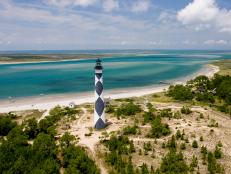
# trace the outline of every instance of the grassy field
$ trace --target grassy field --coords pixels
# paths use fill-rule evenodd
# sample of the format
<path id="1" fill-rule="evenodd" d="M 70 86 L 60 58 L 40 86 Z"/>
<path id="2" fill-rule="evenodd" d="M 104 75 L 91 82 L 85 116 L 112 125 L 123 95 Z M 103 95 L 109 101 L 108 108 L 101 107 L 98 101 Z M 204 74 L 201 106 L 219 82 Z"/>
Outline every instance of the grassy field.
<path id="1" fill-rule="evenodd" d="M 231 60 L 223 60 L 215 62 L 214 61 L 213 65 L 221 67 L 220 68 L 220 72 L 219 70 L 218 74 L 223 75 L 227 75 L 231 76 Z"/>

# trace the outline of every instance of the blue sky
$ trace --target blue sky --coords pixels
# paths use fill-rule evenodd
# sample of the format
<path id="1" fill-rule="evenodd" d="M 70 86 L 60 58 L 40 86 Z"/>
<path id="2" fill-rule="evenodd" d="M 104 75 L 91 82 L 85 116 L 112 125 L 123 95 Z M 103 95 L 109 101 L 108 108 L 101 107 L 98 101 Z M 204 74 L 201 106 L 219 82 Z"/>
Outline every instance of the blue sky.
<path id="1" fill-rule="evenodd" d="M 131 0 L 0 0 L 0 50 L 18 50 L 65 49 L 227 49 L 231 50 L 231 0 Z"/>

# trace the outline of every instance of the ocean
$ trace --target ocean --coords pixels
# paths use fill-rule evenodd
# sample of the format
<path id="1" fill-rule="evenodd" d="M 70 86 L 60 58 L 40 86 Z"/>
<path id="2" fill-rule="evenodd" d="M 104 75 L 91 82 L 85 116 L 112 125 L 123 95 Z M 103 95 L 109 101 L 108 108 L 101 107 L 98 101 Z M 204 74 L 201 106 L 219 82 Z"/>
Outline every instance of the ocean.
<path id="1" fill-rule="evenodd" d="M 115 53 L 121 56 L 102 58 L 102 64 L 104 68 L 104 86 L 105 90 L 122 88 L 141 87 L 158 84 L 162 81 L 167 82 L 187 76 L 200 70 L 204 65 L 216 60 L 231 58 L 231 52 L 225 51 L 190 51 L 184 50 L 180 51 L 162 50 L 149 51 L 145 50 L 102 50 L 80 51 L 65 50 L 61 51 L 26 51 L 2 52 L 5 54 L 19 53 L 40 54 L 83 54 L 87 53 L 94 54 L 108 54 Z M 46 95 L 50 95 L 70 93 L 80 93 L 94 90 L 94 71 L 95 59 L 88 59 L 84 60 L 79 60 L 55 62 L 32 63 L 14 64 L 4 64 L 0 65 L 0 99 L 2 100 L 10 98 L 27 97 Z"/>

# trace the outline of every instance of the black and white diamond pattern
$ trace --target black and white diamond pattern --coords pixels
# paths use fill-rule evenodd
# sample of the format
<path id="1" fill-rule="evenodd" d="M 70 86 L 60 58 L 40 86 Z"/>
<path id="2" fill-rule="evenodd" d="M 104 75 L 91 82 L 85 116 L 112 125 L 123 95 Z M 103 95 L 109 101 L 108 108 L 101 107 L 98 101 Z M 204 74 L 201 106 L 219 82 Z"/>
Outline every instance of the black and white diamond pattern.
<path id="1" fill-rule="evenodd" d="M 99 80 L 96 84 L 96 91 L 99 96 L 102 94 L 103 90 L 103 86 L 101 82 Z"/>
<path id="2" fill-rule="evenodd" d="M 96 74 L 95 72 L 95 104 L 94 121 L 94 127 L 97 129 L 101 129 L 105 127 L 105 125 L 104 110 L 105 106 L 103 98 L 103 78 L 102 73 L 97 72 Z"/>

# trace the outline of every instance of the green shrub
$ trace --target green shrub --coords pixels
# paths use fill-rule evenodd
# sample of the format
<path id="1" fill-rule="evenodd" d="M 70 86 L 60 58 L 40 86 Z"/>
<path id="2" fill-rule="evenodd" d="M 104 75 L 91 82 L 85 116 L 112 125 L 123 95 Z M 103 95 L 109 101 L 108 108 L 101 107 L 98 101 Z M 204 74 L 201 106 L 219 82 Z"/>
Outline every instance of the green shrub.
<path id="1" fill-rule="evenodd" d="M 143 116 L 144 118 L 144 123 L 147 123 L 153 121 L 154 117 L 154 114 L 151 112 L 145 112 Z"/>
<path id="2" fill-rule="evenodd" d="M 218 163 L 217 162 L 215 157 L 213 153 L 212 152 L 208 152 L 208 158 L 207 156 L 208 166 L 208 170 L 210 174 L 220 173 L 224 173 L 224 168 Z"/>
<path id="3" fill-rule="evenodd" d="M 161 117 L 157 116 L 153 121 L 151 127 L 152 125 L 151 133 L 150 137 L 156 138 L 160 138 L 161 136 L 165 136 L 170 134 L 171 132 L 169 126 L 167 124 L 163 124 L 161 121 Z"/>
<path id="4" fill-rule="evenodd" d="M 7 116 L 1 116 L 0 119 L 0 136 L 6 136 L 15 126 L 16 128 L 17 123 L 12 121 L 12 120 L 9 116 L 5 115 Z"/>
<path id="5" fill-rule="evenodd" d="M 143 147 L 145 151 L 151 151 L 152 149 L 151 143 L 149 141 L 148 143 L 144 143 L 144 146 Z"/>
<path id="6" fill-rule="evenodd" d="M 191 160 L 190 167 L 190 171 L 194 171 L 194 168 L 198 166 L 198 162 L 197 158 L 193 155 L 192 162 Z"/>
<path id="7" fill-rule="evenodd" d="M 133 152 L 134 152 L 134 145 L 132 141 L 129 141 L 128 137 L 126 136 L 111 136 L 109 140 L 110 141 L 105 142 L 107 147 L 108 147 L 111 152 L 113 151 L 117 151 L 119 155 L 120 154 L 129 154 Z"/>
<path id="8" fill-rule="evenodd" d="M 135 135 L 137 132 L 138 126 L 136 125 L 132 126 L 128 126 L 124 128 L 123 129 L 123 134 L 126 135 Z"/>
<path id="9" fill-rule="evenodd" d="M 194 148 L 198 148 L 198 144 L 196 140 L 194 140 L 192 144 L 193 149 Z"/>
<path id="10" fill-rule="evenodd" d="M 213 95 L 209 93 L 205 92 L 207 93 L 197 93 L 196 95 L 196 99 L 197 101 L 201 101 L 205 102 L 214 103 L 215 101 L 215 99 Z"/>
<path id="11" fill-rule="evenodd" d="M 176 150 L 177 146 L 176 140 L 174 135 L 173 134 L 170 140 L 168 140 L 166 147 L 167 147 L 171 150 Z"/>
<path id="12" fill-rule="evenodd" d="M 105 142 L 106 148 L 107 146 L 109 150 L 110 151 L 106 153 L 106 162 L 112 165 L 113 169 L 113 172 L 110 173 L 126 173 L 133 172 L 133 168 L 134 168 L 131 161 L 131 157 L 130 156 L 128 160 L 125 155 L 129 155 L 131 153 L 135 152 L 135 150 L 134 145 L 132 141 L 129 141 L 128 137 L 124 136 L 111 136 L 109 140 Z M 140 156 L 142 153 L 140 149 L 139 154 Z"/>
<path id="13" fill-rule="evenodd" d="M 186 148 L 186 144 L 185 143 L 181 143 L 180 148 L 181 150 L 185 150 Z"/>
<path id="14" fill-rule="evenodd" d="M 176 138 L 177 140 L 181 138 L 182 135 L 181 134 L 180 130 L 177 130 L 176 134 Z"/>
<path id="15" fill-rule="evenodd" d="M 160 168 L 161 172 L 159 173 L 174 174 L 184 174 L 188 173 L 189 168 L 186 163 L 184 159 L 184 157 L 182 153 L 181 152 L 177 153 L 176 151 L 170 151 L 162 160 Z"/>
<path id="16" fill-rule="evenodd" d="M 187 107 L 183 106 L 181 109 L 181 113 L 184 114 L 188 115 L 188 114 L 192 113 L 191 109 Z"/>
<path id="17" fill-rule="evenodd" d="M 178 119 L 182 118 L 181 117 L 181 113 L 178 111 L 173 114 L 173 118 Z"/>
<path id="18" fill-rule="evenodd" d="M 112 105 L 110 104 L 106 106 L 105 113 L 114 113 L 115 109 L 116 108 Z"/>
<path id="19" fill-rule="evenodd" d="M 222 153 L 221 148 L 220 149 L 217 145 L 214 152 L 214 155 L 216 159 L 220 159 L 222 157 Z"/>
<path id="20" fill-rule="evenodd" d="M 123 104 L 116 110 L 115 114 L 118 116 L 124 115 L 125 116 L 129 116 L 134 115 L 142 111 L 141 110 L 141 109 L 139 105 L 135 105 L 135 104 L 130 102 L 130 103 Z"/>
<path id="21" fill-rule="evenodd" d="M 162 117 L 172 118 L 173 116 L 173 112 L 172 114 L 171 109 L 167 108 L 168 109 L 164 109 L 159 112 L 159 116 Z"/>
<path id="22" fill-rule="evenodd" d="M 184 101 L 188 100 L 192 100 L 193 99 L 193 95 L 190 88 L 186 86 L 180 85 L 174 85 L 176 86 L 171 86 L 169 87 L 167 95 L 174 98 L 176 100 Z"/>
<path id="23" fill-rule="evenodd" d="M 221 142 L 220 140 L 217 144 L 218 147 L 223 147 L 222 143 Z"/>
<path id="24" fill-rule="evenodd" d="M 211 119 L 208 125 L 208 127 L 218 127 L 218 122 L 217 122 L 213 119 Z"/>

